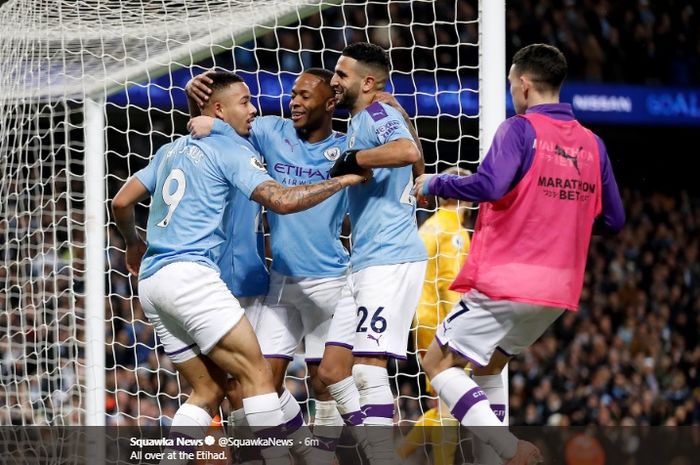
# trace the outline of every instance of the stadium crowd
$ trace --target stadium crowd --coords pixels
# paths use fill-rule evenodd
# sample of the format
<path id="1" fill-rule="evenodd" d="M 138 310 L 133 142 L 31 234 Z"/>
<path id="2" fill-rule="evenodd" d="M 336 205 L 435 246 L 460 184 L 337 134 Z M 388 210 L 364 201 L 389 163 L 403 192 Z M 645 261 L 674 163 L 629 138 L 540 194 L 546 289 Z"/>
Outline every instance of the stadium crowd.
<path id="1" fill-rule="evenodd" d="M 506 41 L 508 61 L 515 51 L 526 44 L 540 42 L 557 46 L 566 56 L 569 66 L 569 80 L 659 84 L 692 85 L 700 83 L 700 20 L 697 2 L 690 0 L 619 0 L 512 0 L 507 3 Z M 343 8 L 329 8 L 306 19 L 301 28 L 279 28 L 235 49 L 236 63 L 240 68 L 254 70 L 261 64 L 267 70 L 297 72 L 303 67 L 320 66 L 333 61 L 345 44 L 367 40 L 391 50 L 394 70 L 407 73 L 455 70 L 476 76 L 478 32 L 478 9 L 476 0 L 459 1 L 457 9 L 451 2 L 392 2 L 388 5 L 383 2 L 346 2 Z M 431 21 L 443 21 L 454 26 L 433 26 Z"/>

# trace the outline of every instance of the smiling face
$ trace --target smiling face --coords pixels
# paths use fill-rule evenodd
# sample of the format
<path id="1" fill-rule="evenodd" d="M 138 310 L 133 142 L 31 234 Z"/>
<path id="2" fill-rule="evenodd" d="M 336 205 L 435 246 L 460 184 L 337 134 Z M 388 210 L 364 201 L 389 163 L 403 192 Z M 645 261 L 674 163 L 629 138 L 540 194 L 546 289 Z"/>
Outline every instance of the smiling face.
<path id="1" fill-rule="evenodd" d="M 335 73 L 331 81 L 331 85 L 335 91 L 336 105 L 339 108 L 345 108 L 352 109 L 355 105 L 360 94 L 363 83 L 363 77 L 359 72 L 359 65 L 356 59 L 346 56 L 341 56 L 339 59 L 335 68 Z"/>
<path id="2" fill-rule="evenodd" d="M 311 131 L 320 127 L 331 118 L 335 107 L 335 97 L 331 88 L 325 83 L 323 79 L 315 75 L 308 73 L 303 73 L 295 82 L 291 94 L 290 108 L 291 112 L 291 117 L 295 129 Z"/>
<path id="3" fill-rule="evenodd" d="M 250 134 L 253 121 L 257 112 L 256 108 L 252 105 L 250 91 L 247 85 L 242 82 L 237 82 L 226 87 L 214 93 L 210 98 L 215 115 L 227 123 L 240 135 L 246 137 Z"/>

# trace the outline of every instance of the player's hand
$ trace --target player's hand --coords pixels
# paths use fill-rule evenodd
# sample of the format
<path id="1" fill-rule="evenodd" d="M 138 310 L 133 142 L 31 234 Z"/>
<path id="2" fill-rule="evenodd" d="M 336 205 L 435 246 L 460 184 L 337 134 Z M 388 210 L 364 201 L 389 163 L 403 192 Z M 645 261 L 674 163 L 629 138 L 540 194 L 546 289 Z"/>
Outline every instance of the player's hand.
<path id="1" fill-rule="evenodd" d="M 430 183 L 431 180 L 434 175 L 430 174 L 425 174 L 418 177 L 415 182 L 413 189 L 413 194 L 416 198 L 418 205 L 428 205 L 428 200 L 427 196 L 424 192 L 425 185 Z"/>
<path id="2" fill-rule="evenodd" d="M 361 174 L 364 170 L 358 164 L 356 158 L 358 150 L 347 150 L 341 154 L 329 171 L 330 177 L 336 177 L 347 174 Z"/>
<path id="3" fill-rule="evenodd" d="M 346 174 L 338 176 L 339 181 L 340 180 L 344 187 L 355 185 L 368 182 L 373 176 L 373 171 L 370 169 L 364 169 L 359 173 Z"/>
<path id="4" fill-rule="evenodd" d="M 384 91 L 379 91 L 374 96 L 373 102 L 379 102 L 384 103 L 398 109 L 402 107 L 400 105 L 394 96 L 394 95 L 388 92 Z"/>
<path id="5" fill-rule="evenodd" d="M 403 114 L 405 111 L 393 94 L 385 91 L 381 91 L 376 93 L 374 97 L 373 102 L 380 102 L 388 105 L 394 108 Z"/>
<path id="6" fill-rule="evenodd" d="M 134 276 L 138 276 L 140 270 L 140 266 L 147 247 L 145 242 L 140 238 L 136 243 L 126 246 L 126 267 L 129 272 Z"/>
<path id="7" fill-rule="evenodd" d="M 207 116 L 198 116 L 189 120 L 187 124 L 187 129 L 192 137 L 196 139 L 202 138 L 208 136 L 212 131 L 214 123 L 214 118 Z"/>
<path id="8" fill-rule="evenodd" d="M 198 107 L 202 108 L 208 101 L 212 91 L 209 86 L 213 83 L 212 79 L 208 77 L 208 71 L 192 78 L 186 85 L 185 90 L 188 96 L 194 100 Z"/>

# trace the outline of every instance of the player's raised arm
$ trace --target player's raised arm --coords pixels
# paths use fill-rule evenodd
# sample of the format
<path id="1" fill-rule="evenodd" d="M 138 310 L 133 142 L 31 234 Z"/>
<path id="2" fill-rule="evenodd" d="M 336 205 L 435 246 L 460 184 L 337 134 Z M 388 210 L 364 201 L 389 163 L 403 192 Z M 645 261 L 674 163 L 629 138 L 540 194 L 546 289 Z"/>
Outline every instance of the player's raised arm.
<path id="1" fill-rule="evenodd" d="M 135 204 L 149 198 L 149 192 L 142 182 L 137 177 L 132 177 L 126 182 L 112 200 L 112 210 L 117 228 L 125 240 L 126 246 L 126 266 L 129 272 L 138 276 L 141 260 L 146 250 L 146 245 L 136 229 L 135 220 Z"/>
<path id="2" fill-rule="evenodd" d="M 275 181 L 267 181 L 257 186 L 251 195 L 251 199 L 279 214 L 287 214 L 302 211 L 312 207 L 327 199 L 345 187 L 362 183 L 371 177 L 371 172 L 366 170 L 359 174 L 347 174 L 314 184 L 290 187 L 285 187 Z"/>

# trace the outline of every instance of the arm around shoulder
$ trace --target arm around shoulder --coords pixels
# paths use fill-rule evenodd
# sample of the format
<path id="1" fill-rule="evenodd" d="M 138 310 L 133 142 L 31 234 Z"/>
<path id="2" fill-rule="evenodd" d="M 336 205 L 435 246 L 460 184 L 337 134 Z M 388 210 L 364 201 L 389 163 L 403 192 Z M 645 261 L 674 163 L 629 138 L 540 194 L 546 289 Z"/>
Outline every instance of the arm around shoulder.
<path id="1" fill-rule="evenodd" d="M 364 182 L 369 178 L 371 174 L 346 174 L 314 184 L 290 187 L 286 187 L 272 180 L 263 182 L 254 189 L 250 198 L 278 214 L 287 214 L 294 213 L 308 209 L 320 203 L 346 187 Z"/>

